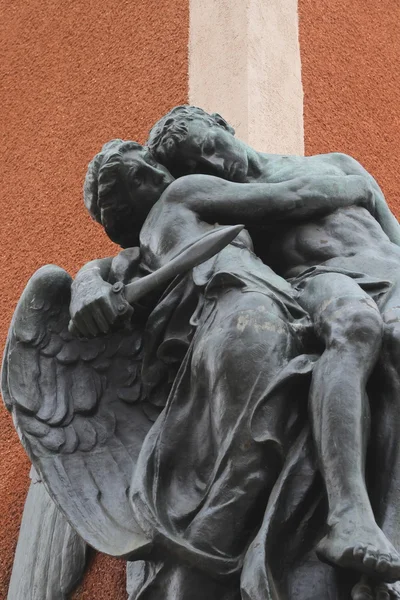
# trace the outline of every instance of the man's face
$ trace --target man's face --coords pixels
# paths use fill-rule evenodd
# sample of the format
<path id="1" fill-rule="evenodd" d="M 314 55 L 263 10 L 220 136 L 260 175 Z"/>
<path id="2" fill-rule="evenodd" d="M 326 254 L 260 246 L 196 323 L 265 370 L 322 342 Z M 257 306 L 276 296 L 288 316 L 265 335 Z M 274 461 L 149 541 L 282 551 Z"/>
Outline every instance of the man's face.
<path id="1" fill-rule="evenodd" d="M 225 129 L 217 125 L 210 125 L 200 118 L 187 122 L 188 132 L 186 139 L 177 144 L 175 152 L 175 161 L 179 163 L 185 173 L 204 173 L 221 177 L 230 181 L 245 182 L 248 168 L 248 158 L 244 144 Z"/>

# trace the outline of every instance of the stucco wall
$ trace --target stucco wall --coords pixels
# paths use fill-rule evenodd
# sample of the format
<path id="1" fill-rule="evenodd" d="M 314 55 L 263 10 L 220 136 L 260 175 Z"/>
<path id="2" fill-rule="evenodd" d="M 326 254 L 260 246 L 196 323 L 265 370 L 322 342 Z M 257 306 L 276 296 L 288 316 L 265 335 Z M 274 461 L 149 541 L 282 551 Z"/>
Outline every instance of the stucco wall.
<path id="1" fill-rule="evenodd" d="M 14 306 L 29 276 L 41 265 L 49 262 L 58 264 L 73 274 L 82 264 L 95 257 L 115 253 L 114 247 L 86 214 L 83 207 L 81 190 L 87 163 L 104 142 L 113 137 L 124 137 L 144 141 L 150 125 L 172 106 L 187 101 L 187 61 L 188 9 L 186 0 L 150 0 L 135 2 L 103 0 L 99 3 L 92 0 L 12 0 L 0 0 L 0 114 L 2 138 L 0 149 L 0 233 L 1 245 L 0 346 L 2 350 Z M 18 441 L 8 413 L 0 406 L 0 598 L 5 598 L 28 481 L 28 461 Z M 95 560 L 85 584 L 75 598 L 84 599 L 126 598 L 123 564 L 101 556 Z"/>
<path id="2" fill-rule="evenodd" d="M 393 211 L 400 217 L 400 171 L 399 166 L 400 150 L 400 69 L 400 37 L 399 33 L 400 13 L 400 3 L 387 0 L 299 0 L 302 73 L 305 98 L 304 113 L 305 141 L 306 154 L 340 151 L 354 156 L 377 178 Z"/>

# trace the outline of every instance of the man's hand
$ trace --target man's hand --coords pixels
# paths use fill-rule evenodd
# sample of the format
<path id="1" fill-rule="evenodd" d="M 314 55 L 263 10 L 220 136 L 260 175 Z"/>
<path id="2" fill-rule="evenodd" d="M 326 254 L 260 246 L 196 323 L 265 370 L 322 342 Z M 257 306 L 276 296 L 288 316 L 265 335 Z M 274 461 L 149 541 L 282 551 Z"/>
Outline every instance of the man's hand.
<path id="1" fill-rule="evenodd" d="M 89 338 L 108 333 L 116 321 L 131 315 L 133 310 L 122 294 L 124 285 L 120 282 L 112 285 L 105 281 L 98 275 L 92 272 L 83 274 L 73 282 L 70 309 L 71 320 L 69 326 L 69 331 L 75 335 Z"/>

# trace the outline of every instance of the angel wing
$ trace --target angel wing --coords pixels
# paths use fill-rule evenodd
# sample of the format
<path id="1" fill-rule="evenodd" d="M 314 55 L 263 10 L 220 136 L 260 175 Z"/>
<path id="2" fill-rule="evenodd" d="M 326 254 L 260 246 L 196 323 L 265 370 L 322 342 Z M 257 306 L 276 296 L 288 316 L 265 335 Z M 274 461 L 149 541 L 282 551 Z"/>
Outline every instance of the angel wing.
<path id="1" fill-rule="evenodd" d="M 63 270 L 51 264 L 38 270 L 29 281 L 16 308 L 9 331 L 3 362 L 2 383 L 3 396 L 22 443 L 52 498 L 81 537 L 97 550 L 118 557 L 142 557 L 152 543 L 136 522 L 129 500 L 129 486 L 141 445 L 152 424 L 146 404 L 141 401 L 140 370 L 143 325 L 132 325 L 132 330 L 124 330 L 91 340 L 80 340 L 72 337 L 68 330 L 71 277 Z"/>
<path id="2" fill-rule="evenodd" d="M 86 565 L 86 544 L 69 524 L 50 497 L 33 467 L 31 471 L 31 483 L 25 504 L 8 592 L 7 600 L 66 600 L 83 577 Z"/>

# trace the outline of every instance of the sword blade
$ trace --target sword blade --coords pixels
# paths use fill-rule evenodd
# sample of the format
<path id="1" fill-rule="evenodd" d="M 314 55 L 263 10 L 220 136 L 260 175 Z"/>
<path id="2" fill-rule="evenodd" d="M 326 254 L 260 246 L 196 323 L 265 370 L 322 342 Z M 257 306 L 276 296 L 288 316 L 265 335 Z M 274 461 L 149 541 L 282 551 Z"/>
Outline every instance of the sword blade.
<path id="1" fill-rule="evenodd" d="M 244 225 L 236 225 L 234 226 L 222 226 L 208 232 L 189 246 L 185 248 L 167 264 L 163 266 L 154 272 L 140 279 L 125 286 L 124 291 L 125 299 L 131 304 L 150 292 L 172 280 L 176 276 L 188 271 L 196 266 L 209 259 L 231 243 L 236 236 L 244 229 Z"/>

